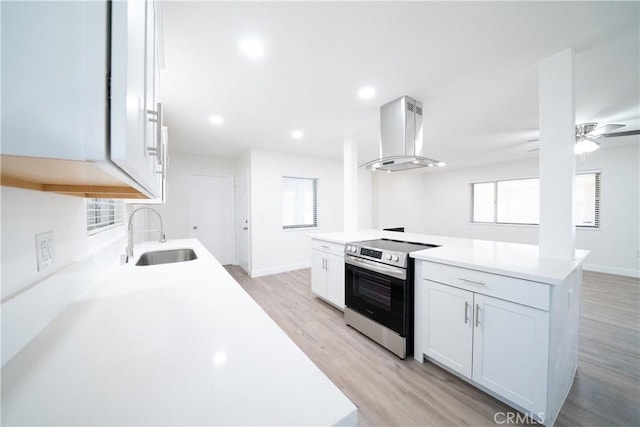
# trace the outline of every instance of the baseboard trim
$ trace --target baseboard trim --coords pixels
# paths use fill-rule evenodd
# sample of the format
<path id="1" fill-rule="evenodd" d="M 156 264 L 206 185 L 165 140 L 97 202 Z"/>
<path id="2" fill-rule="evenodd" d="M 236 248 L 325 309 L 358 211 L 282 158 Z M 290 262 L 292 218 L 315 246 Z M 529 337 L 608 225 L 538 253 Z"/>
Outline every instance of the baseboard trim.
<path id="1" fill-rule="evenodd" d="M 302 263 L 288 265 L 280 266 L 269 268 L 255 270 L 251 270 L 248 275 L 252 278 L 255 278 L 291 271 L 308 268 L 311 266 L 310 262 L 306 262 Z"/>
<path id="2" fill-rule="evenodd" d="M 583 266 L 583 270 L 611 274 L 625 276 L 629 277 L 640 278 L 640 270 L 636 270 L 632 269 L 615 267 L 591 264 L 586 264 L 586 262 Z"/>

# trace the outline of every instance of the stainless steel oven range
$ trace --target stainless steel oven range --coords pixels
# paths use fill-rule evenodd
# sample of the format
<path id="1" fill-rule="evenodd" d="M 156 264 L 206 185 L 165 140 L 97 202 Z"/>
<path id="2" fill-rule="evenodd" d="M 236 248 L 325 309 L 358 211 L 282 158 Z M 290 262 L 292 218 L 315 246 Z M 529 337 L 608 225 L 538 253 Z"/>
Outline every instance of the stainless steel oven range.
<path id="1" fill-rule="evenodd" d="M 376 239 L 345 244 L 345 319 L 346 323 L 380 344 L 403 359 L 413 353 L 413 268 L 414 260 L 408 256 L 410 252 L 436 247 L 436 245 L 409 242 L 387 239 Z"/>

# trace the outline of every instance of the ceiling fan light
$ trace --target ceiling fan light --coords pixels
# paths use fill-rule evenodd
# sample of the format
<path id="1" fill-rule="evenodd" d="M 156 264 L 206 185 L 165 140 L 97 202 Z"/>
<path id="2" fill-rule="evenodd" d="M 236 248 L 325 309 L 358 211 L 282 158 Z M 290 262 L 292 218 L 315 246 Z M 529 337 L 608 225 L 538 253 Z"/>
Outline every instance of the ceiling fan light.
<path id="1" fill-rule="evenodd" d="M 599 144 L 591 139 L 584 138 L 576 142 L 575 147 L 575 154 L 589 153 L 599 149 Z"/>

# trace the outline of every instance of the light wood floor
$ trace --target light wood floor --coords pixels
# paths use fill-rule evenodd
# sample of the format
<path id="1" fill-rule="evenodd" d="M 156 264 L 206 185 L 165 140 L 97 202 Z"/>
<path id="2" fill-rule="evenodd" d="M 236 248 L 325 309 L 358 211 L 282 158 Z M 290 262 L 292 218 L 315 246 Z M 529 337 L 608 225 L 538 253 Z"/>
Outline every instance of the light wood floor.
<path id="1" fill-rule="evenodd" d="M 228 266 L 227 270 L 253 298 L 314 362 L 359 408 L 359 425 L 392 426 L 497 425 L 493 418 L 497 412 L 513 412 L 512 409 L 431 363 L 421 364 L 412 359 L 402 360 L 346 325 L 339 310 L 313 296 L 310 290 L 310 270 L 306 269 L 254 279 L 249 278 L 238 266 Z M 585 272 L 583 280 L 579 365 L 573 388 L 559 415 L 556 426 L 640 426 L 640 282 L 636 279 L 597 273 Z"/>

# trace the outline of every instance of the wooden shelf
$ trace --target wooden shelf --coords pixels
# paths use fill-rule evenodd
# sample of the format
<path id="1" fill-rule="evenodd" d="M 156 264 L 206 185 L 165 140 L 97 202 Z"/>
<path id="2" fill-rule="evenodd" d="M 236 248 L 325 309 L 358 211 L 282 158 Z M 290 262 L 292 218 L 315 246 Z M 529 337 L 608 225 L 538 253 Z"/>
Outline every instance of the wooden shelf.
<path id="1" fill-rule="evenodd" d="M 137 199 L 148 199 L 149 197 L 137 189 L 125 183 L 105 170 L 103 165 L 95 162 L 1 155 L 0 185 L 42 191 L 51 192 L 87 198 L 114 198 Z"/>

